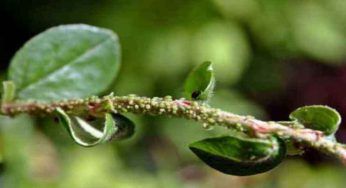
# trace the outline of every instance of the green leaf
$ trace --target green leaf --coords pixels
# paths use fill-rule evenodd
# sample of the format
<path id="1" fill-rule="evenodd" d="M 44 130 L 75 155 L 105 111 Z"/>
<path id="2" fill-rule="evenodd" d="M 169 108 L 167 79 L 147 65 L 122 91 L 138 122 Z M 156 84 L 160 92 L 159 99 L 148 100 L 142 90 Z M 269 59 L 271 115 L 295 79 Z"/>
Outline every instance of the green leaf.
<path id="1" fill-rule="evenodd" d="M 40 144 L 37 146 L 38 133 L 35 127 L 35 123 L 29 115 L 25 114 L 21 114 L 14 117 L 4 116 L 0 116 L 0 124 L 1 150 L 0 150 L 3 155 L 3 161 L 6 166 L 6 170 L 4 171 L 4 175 L 1 181 L 1 187 L 25 187 L 29 185 L 33 185 L 32 172 L 39 168 L 33 164 L 37 164 L 36 160 L 38 156 L 34 154 L 35 152 L 42 151 L 47 148 L 46 144 Z M 36 147 L 40 147 L 39 149 Z"/>
<path id="2" fill-rule="evenodd" d="M 283 141 L 275 137 L 264 139 L 247 138 L 236 136 L 221 136 L 223 137 L 209 138 L 190 144 L 189 147 L 201 160 L 211 167 L 226 174 L 242 176 L 252 175 L 264 172 L 270 170 L 275 167 L 281 162 L 285 155 L 286 151 L 285 145 Z"/>
<path id="3" fill-rule="evenodd" d="M 2 99 L 2 103 L 11 102 L 15 97 L 15 93 L 16 89 L 15 84 L 11 81 L 4 81 L 3 84 L 3 90 Z"/>
<path id="4" fill-rule="evenodd" d="M 341 122 L 341 117 L 339 113 L 334 109 L 327 106 L 317 105 L 313 105 L 311 106 L 307 106 L 301 107 L 292 112 L 289 117 L 292 121 L 293 120 L 297 121 L 302 124 L 307 128 L 308 128 L 321 131 L 325 133 L 326 135 L 330 135 L 336 132 Z"/>
<path id="5" fill-rule="evenodd" d="M 11 62 L 9 70 L 9 78 L 14 81 L 17 87 L 17 97 L 20 99 L 31 99 L 45 102 L 54 100 L 80 98 L 98 94 L 108 88 L 116 76 L 120 65 L 120 46 L 117 35 L 108 30 L 86 25 L 77 24 L 75 25 L 64 25 L 52 28 L 38 35 L 27 42 L 15 55 Z"/>
<path id="6" fill-rule="evenodd" d="M 201 101 L 208 100 L 211 96 L 214 88 L 215 82 L 214 74 L 211 62 L 205 62 L 195 68 L 188 76 L 185 82 L 185 87 L 184 85 L 185 93 L 185 94 L 188 99 L 197 100 L 203 100 Z"/>
<path id="7" fill-rule="evenodd" d="M 67 130 L 76 143 L 82 146 L 89 147 L 99 144 L 107 142 L 111 140 L 119 140 L 127 138 L 133 135 L 134 131 L 134 124 L 130 120 L 123 116 L 118 114 L 114 114 L 106 113 L 104 118 L 95 118 L 91 120 L 86 120 L 80 117 L 76 116 L 70 116 L 65 113 L 60 107 L 56 111 L 60 122 Z"/>

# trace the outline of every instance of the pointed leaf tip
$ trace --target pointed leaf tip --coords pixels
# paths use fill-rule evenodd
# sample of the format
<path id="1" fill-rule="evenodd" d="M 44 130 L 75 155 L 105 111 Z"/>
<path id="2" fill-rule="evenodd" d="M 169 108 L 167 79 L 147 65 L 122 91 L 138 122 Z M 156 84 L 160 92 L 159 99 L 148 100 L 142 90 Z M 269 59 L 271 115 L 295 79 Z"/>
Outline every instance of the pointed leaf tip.
<path id="1" fill-rule="evenodd" d="M 204 162 L 211 167 L 226 174 L 241 176 L 246 176 L 261 173 L 272 169 L 278 165 L 282 161 L 286 154 L 286 150 L 284 142 L 276 137 L 272 137 L 268 139 L 245 138 L 236 136 L 221 136 L 223 137 L 210 138 L 195 142 L 189 145 L 189 148 Z"/>
<path id="2" fill-rule="evenodd" d="M 307 106 L 301 107 L 292 112 L 289 116 L 290 119 L 293 120 L 297 121 L 302 124 L 307 128 L 318 130 L 323 132 L 327 135 L 331 135 L 337 131 L 341 122 L 341 117 L 339 113 L 334 109 L 330 107 L 321 105 L 310 105 L 312 106 Z"/>
<path id="3" fill-rule="evenodd" d="M 215 82 L 214 72 L 213 70 L 212 63 L 208 61 L 201 64 L 191 71 L 186 80 L 184 88 L 186 97 L 189 99 L 193 100 L 204 101 L 208 100 L 211 96 L 214 88 Z"/>

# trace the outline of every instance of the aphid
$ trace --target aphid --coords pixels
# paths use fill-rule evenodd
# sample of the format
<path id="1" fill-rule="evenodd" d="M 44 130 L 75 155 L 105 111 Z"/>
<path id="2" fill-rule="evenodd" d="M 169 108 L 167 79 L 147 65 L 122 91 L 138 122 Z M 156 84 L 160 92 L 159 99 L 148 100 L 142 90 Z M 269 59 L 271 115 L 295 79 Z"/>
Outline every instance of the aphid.
<path id="1" fill-rule="evenodd" d="M 202 91 L 194 91 L 191 95 L 192 98 L 195 99 L 196 99 L 200 96 L 201 92 Z"/>

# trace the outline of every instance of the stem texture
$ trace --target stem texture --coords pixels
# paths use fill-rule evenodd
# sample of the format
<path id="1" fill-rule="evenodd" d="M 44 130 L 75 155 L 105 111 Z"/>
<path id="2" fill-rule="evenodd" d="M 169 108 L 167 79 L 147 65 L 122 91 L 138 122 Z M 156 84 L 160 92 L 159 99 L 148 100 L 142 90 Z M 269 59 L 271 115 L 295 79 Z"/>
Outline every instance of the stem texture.
<path id="1" fill-rule="evenodd" d="M 215 108 L 193 101 L 182 99 L 173 100 L 171 96 L 147 98 L 149 97 L 140 97 L 135 95 L 121 96 L 114 96 L 111 95 L 100 98 L 95 96 L 84 99 L 67 100 L 49 103 L 29 102 L 21 102 L 17 101 L 13 103 L 5 103 L 1 105 L 1 110 L 2 114 L 11 116 L 22 113 L 45 116 L 54 115 L 56 109 L 61 108 L 68 113 L 73 113 L 76 111 L 86 111 L 90 113 L 108 111 L 107 105 L 112 104 L 114 112 L 120 113 L 124 113 L 128 112 L 137 114 L 159 116 L 159 115 L 189 119 L 200 122 L 205 126 L 213 126 L 217 125 L 243 132 L 252 137 L 264 137 L 269 134 L 273 134 L 283 139 L 292 141 L 302 147 L 310 147 L 329 155 L 338 158 L 344 164 L 346 164 L 346 149 L 345 145 L 330 140 L 320 131 L 303 128 L 297 128 L 296 124 L 286 122 L 283 124 L 276 122 L 269 122 L 258 120 L 250 116 L 241 116 Z"/>

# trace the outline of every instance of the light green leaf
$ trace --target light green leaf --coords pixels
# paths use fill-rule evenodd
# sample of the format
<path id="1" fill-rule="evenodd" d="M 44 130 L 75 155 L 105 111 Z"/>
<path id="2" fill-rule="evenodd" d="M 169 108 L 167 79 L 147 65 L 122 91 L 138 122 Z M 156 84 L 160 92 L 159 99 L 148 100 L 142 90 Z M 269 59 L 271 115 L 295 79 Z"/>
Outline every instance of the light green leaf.
<path id="1" fill-rule="evenodd" d="M 2 100 L 1 98 L 2 102 L 2 103 L 11 102 L 15 97 L 15 93 L 16 89 L 15 84 L 11 81 L 4 81 L 3 83 L 3 87 Z"/>
<path id="2" fill-rule="evenodd" d="M 60 107 L 56 111 L 60 122 L 67 130 L 76 143 L 82 146 L 89 147 L 94 146 L 98 144 L 104 143 L 113 139 L 120 140 L 128 137 L 132 135 L 134 131 L 134 126 L 132 122 L 125 117 L 121 116 L 122 115 L 106 113 L 104 118 L 96 118 L 92 120 L 86 120 L 80 117 L 76 116 L 70 116 L 65 113 Z"/>
<path id="3" fill-rule="evenodd" d="M 120 46 L 117 35 L 109 30 L 80 24 L 74 25 L 64 25 L 52 28 L 38 35 L 27 42 L 15 55 L 11 62 L 9 70 L 9 79 L 14 81 L 17 87 L 17 97 L 20 99 L 31 99 L 44 102 L 63 99 L 80 98 L 98 94 L 106 89 L 113 81 L 117 74 L 120 64 Z"/>
<path id="4" fill-rule="evenodd" d="M 295 3 L 289 3 L 287 7 L 289 11 L 287 15 L 287 20 L 289 21 L 291 36 L 296 44 L 298 49 L 311 58 L 317 59 L 317 61 L 331 64 L 340 64 L 344 62 L 346 49 L 345 40 L 345 30 L 339 27 L 340 22 L 338 18 L 332 16 L 335 10 L 328 12 L 328 5 L 323 5 L 316 1 L 300 1 Z M 345 8 L 344 4 L 340 3 L 339 6 Z M 339 3 L 344 1 L 334 1 Z"/>
<path id="5" fill-rule="evenodd" d="M 264 139 L 247 138 L 236 136 L 221 136 L 223 137 L 209 138 L 190 144 L 189 147 L 201 160 L 211 167 L 226 174 L 242 176 L 252 175 L 268 171 L 277 166 L 283 159 L 286 153 L 284 142 L 275 137 Z"/>
<path id="6" fill-rule="evenodd" d="M 195 68 L 188 76 L 185 82 L 185 94 L 188 99 L 197 100 L 203 100 L 201 101 L 208 100 L 211 96 L 214 88 L 215 82 L 214 74 L 211 62 L 205 62 Z"/>
<path id="7" fill-rule="evenodd" d="M 339 113 L 334 109 L 327 106 L 317 105 L 313 105 L 311 106 L 307 106 L 301 107 L 292 112 L 289 117 L 292 120 L 298 121 L 300 123 L 304 125 L 304 127 L 324 132 L 326 135 L 330 135 L 336 132 L 338 129 L 341 122 L 341 117 Z"/>
<path id="8" fill-rule="evenodd" d="M 34 145 L 37 138 L 35 131 L 37 131 L 35 128 L 33 119 L 28 115 L 24 114 L 19 115 L 14 117 L 0 116 L 0 127 L 1 149 L 1 154 L 3 154 L 3 161 L 6 166 L 6 170 L 3 171 L 1 183 L 1 187 L 27 187 L 33 181 L 33 177 L 32 172 L 38 169 L 38 167 L 33 165 L 33 159 L 38 156 L 34 157 L 32 153 L 36 151 Z"/>

